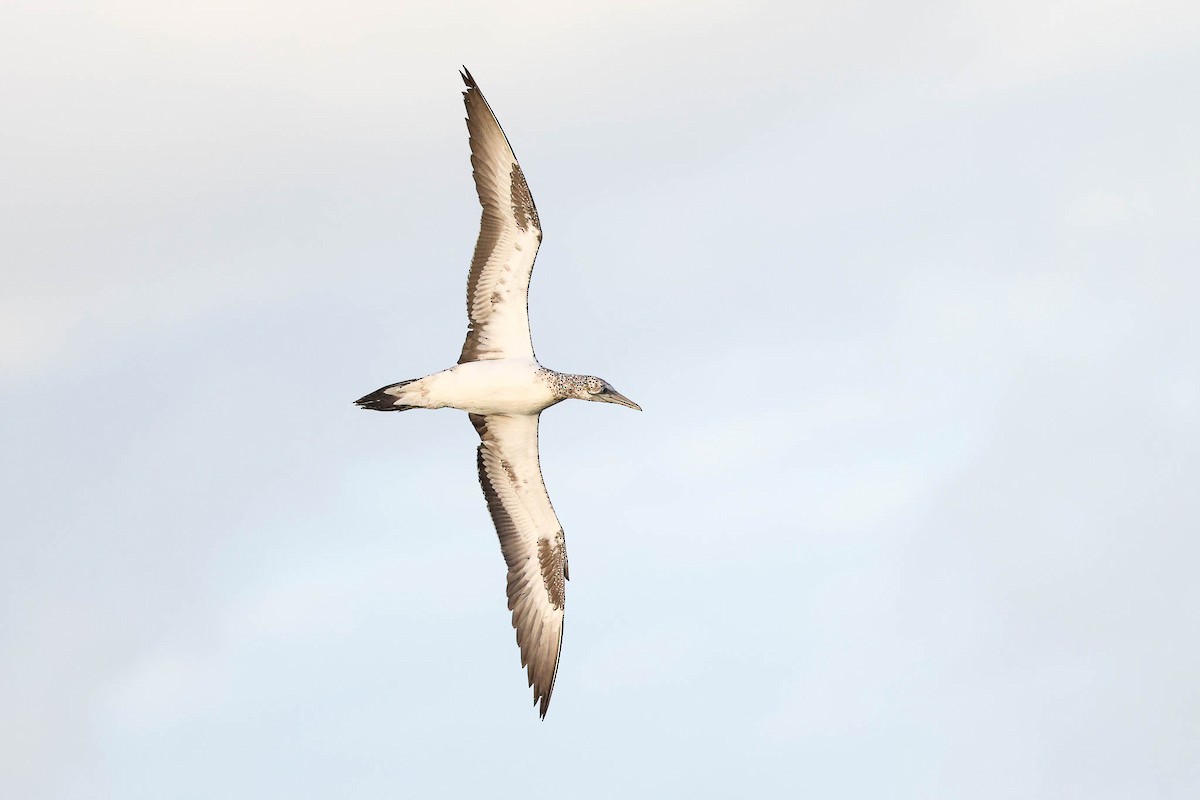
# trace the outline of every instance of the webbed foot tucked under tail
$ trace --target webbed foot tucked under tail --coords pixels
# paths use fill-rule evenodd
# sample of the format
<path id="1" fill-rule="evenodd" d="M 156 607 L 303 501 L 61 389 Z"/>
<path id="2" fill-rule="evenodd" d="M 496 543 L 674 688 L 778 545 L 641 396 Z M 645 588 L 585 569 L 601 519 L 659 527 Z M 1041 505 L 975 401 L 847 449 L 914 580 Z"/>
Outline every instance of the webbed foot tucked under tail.
<path id="1" fill-rule="evenodd" d="M 400 402 L 396 393 L 391 391 L 414 382 L 419 379 L 411 379 L 386 386 L 355 401 L 355 404 L 362 408 L 380 411 L 402 411 L 420 407 L 412 405 L 406 405 Z"/>

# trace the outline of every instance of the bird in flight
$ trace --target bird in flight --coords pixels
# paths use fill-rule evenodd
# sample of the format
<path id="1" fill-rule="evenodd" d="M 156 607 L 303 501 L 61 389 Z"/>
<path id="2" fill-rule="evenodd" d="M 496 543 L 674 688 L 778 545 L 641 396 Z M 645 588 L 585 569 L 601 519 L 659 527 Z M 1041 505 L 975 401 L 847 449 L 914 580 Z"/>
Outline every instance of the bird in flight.
<path id="1" fill-rule="evenodd" d="M 532 345 L 528 313 L 528 288 L 542 233 L 538 215 L 523 172 L 503 131 L 471 74 L 464 68 L 462 74 L 474 180 L 482 209 L 481 225 L 467 281 L 468 331 L 456 366 L 424 377 L 390 384 L 355 401 L 359 407 L 379 411 L 454 408 L 466 411 L 481 440 L 477 453 L 479 478 L 507 566 L 507 596 L 522 660 L 542 719 L 547 711 L 559 663 L 568 569 L 564 535 L 546 490 L 538 461 L 538 428 L 541 411 L 566 399 L 613 403 L 640 411 L 640 407 L 599 377 L 556 372 L 538 364 Z"/>

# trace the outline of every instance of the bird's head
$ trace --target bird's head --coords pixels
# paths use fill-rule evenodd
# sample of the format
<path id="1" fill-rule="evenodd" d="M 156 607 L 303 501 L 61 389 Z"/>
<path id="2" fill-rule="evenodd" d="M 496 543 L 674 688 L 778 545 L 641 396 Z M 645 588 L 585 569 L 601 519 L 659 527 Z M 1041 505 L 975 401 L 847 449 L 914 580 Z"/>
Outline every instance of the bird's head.
<path id="1" fill-rule="evenodd" d="M 642 410 L 640 406 L 615 390 L 613 386 L 602 379 L 592 376 L 580 376 L 581 380 L 576 383 L 572 396 L 579 399 L 619 404 L 635 410 Z"/>

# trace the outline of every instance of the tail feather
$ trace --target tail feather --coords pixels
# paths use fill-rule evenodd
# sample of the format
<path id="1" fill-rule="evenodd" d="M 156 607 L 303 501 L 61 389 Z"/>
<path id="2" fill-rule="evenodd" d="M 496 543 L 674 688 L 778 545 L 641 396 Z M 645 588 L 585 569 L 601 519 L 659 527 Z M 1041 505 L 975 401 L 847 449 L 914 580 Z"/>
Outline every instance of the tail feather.
<path id="1" fill-rule="evenodd" d="M 402 411 L 419 407 L 410 405 L 399 404 L 396 395 L 388 393 L 388 390 L 414 383 L 416 379 L 399 382 L 386 386 L 355 401 L 355 404 L 362 408 L 380 411 Z"/>

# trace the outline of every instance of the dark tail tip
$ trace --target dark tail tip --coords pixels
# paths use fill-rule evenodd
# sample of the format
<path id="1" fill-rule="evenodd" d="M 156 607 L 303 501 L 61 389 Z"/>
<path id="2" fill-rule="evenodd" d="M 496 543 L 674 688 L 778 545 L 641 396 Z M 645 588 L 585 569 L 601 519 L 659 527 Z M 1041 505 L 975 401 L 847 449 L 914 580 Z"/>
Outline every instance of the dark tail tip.
<path id="1" fill-rule="evenodd" d="M 387 390 L 414 382 L 414 380 L 407 380 L 386 386 L 353 402 L 360 407 L 380 411 L 402 411 L 416 408 L 416 406 L 398 404 L 396 396 L 387 393 Z"/>

